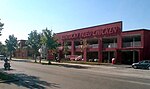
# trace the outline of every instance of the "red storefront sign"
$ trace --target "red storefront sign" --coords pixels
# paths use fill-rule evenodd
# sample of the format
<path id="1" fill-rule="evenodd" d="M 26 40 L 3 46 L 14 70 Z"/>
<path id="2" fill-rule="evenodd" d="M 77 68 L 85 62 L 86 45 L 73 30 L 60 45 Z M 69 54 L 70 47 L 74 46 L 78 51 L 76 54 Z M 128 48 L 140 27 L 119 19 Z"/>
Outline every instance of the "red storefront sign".
<path id="1" fill-rule="evenodd" d="M 122 30 L 122 22 L 118 22 L 114 23 L 103 25 L 92 27 L 82 29 L 76 30 L 70 32 L 62 33 L 61 38 L 62 40 L 71 39 L 85 38 L 92 37 L 97 37 L 110 36 L 120 34 Z"/>

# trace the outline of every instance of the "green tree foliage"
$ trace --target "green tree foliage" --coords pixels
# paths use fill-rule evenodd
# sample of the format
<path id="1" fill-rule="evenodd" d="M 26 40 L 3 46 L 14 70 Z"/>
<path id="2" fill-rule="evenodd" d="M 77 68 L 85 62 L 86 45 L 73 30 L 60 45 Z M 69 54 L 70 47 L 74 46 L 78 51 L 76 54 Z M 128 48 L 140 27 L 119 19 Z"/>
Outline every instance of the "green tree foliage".
<path id="1" fill-rule="evenodd" d="M 81 42 L 81 51 L 83 52 L 85 48 L 89 47 L 88 46 L 87 41 L 88 40 L 85 39 L 81 40 L 80 44 Z"/>
<path id="2" fill-rule="evenodd" d="M 0 54 L 5 55 L 6 55 L 7 51 L 6 46 L 0 42 Z"/>
<path id="3" fill-rule="evenodd" d="M 7 38 L 5 42 L 6 43 L 7 51 L 9 52 L 10 60 L 12 56 L 12 53 L 16 50 L 17 46 L 17 38 L 13 35 L 9 35 L 9 36 L 8 40 Z"/>
<path id="4" fill-rule="evenodd" d="M 58 47 L 57 39 L 55 39 L 55 35 L 56 34 L 52 33 L 52 30 L 48 30 L 47 28 L 43 30 L 41 36 L 41 44 L 44 44 L 46 46 L 47 50 L 52 50 L 50 51 L 56 52 L 56 48 Z M 50 64 L 50 59 L 49 62 Z M 47 57 L 47 59 L 48 59 L 48 58 Z"/>
<path id="5" fill-rule="evenodd" d="M 67 42 L 64 42 L 64 47 L 63 52 L 65 55 L 65 59 L 67 54 L 68 53 L 69 49 Z"/>
<path id="6" fill-rule="evenodd" d="M 34 30 L 33 32 L 32 30 L 30 34 L 28 34 L 28 39 L 26 43 L 30 49 L 31 48 L 33 50 L 33 54 L 35 62 L 36 62 L 36 57 L 38 53 L 38 51 L 41 45 L 40 44 L 40 34 L 36 32 L 38 31 Z"/>
<path id="7" fill-rule="evenodd" d="M 43 44 L 45 44 L 49 51 L 50 50 L 55 50 L 58 46 L 57 39 L 54 38 L 55 34 L 51 32 L 53 31 L 52 30 L 48 30 L 46 27 L 46 29 L 42 31 L 41 42 Z"/>
<path id="8" fill-rule="evenodd" d="M 0 37 L 2 35 L 1 32 L 3 28 L 2 28 L 4 25 L 5 24 L 0 22 Z M 0 20 L 1 20 L 1 19 L 0 18 Z"/>
<path id="9" fill-rule="evenodd" d="M 4 45 L 0 42 L 0 54 L 1 54 L 5 55 L 6 53 L 6 46 Z M 0 22 L 0 37 L 2 35 L 1 32 L 3 28 L 4 25 L 5 24 Z M 0 20 L 1 20 L 1 19 L 0 18 Z"/>

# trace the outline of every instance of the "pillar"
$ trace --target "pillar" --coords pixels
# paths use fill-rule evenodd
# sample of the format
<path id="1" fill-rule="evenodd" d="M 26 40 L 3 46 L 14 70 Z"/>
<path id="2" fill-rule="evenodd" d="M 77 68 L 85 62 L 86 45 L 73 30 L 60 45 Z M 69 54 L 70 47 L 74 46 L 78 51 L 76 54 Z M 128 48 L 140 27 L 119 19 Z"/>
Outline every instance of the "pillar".
<path id="1" fill-rule="evenodd" d="M 117 37 L 117 48 L 120 49 L 122 48 L 122 37 L 123 36 L 119 35 Z"/>
<path id="2" fill-rule="evenodd" d="M 115 56 L 116 62 L 117 63 L 121 64 L 122 63 L 121 52 L 120 50 L 116 50 L 115 52 Z"/>
<path id="3" fill-rule="evenodd" d="M 144 60 L 143 59 L 143 52 L 142 54 L 143 51 L 142 50 L 138 50 L 138 61 Z"/>
<path id="4" fill-rule="evenodd" d="M 133 63 L 135 63 L 135 50 L 133 50 Z M 134 47 L 134 44 L 133 44 L 133 47 Z M 133 42 L 134 43 L 134 42 Z"/>
<path id="5" fill-rule="evenodd" d="M 98 38 L 98 57 L 99 61 L 97 62 L 101 63 L 102 61 L 102 38 Z"/>
<path id="6" fill-rule="evenodd" d="M 87 60 L 87 48 L 84 48 L 83 57 L 83 61 L 86 62 Z"/>
<path id="7" fill-rule="evenodd" d="M 72 40 L 71 43 L 71 55 L 74 55 L 75 53 L 75 49 L 74 40 Z"/>
<path id="8" fill-rule="evenodd" d="M 122 36 L 119 34 L 117 37 L 117 49 L 115 53 L 116 62 L 121 64 L 122 60 L 122 57 L 120 49 L 122 48 Z"/>

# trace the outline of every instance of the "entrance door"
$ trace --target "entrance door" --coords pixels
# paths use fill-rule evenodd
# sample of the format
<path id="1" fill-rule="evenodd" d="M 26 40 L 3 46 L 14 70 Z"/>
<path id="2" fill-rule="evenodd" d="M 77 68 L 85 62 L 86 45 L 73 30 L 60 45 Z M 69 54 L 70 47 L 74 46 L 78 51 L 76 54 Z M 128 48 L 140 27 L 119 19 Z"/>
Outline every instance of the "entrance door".
<path id="1" fill-rule="evenodd" d="M 137 62 L 138 62 L 138 52 L 136 51 L 122 51 L 121 54 L 122 52 L 121 56 L 122 54 L 122 64 L 131 64 Z"/>
<path id="2" fill-rule="evenodd" d="M 94 51 L 96 52 L 88 52 L 87 55 L 87 61 L 92 62 L 98 62 L 98 52 Z"/>
<path id="3" fill-rule="evenodd" d="M 105 51 L 107 52 L 103 52 L 103 57 L 102 62 L 105 63 L 111 63 L 112 58 L 114 58 L 114 51 Z"/>

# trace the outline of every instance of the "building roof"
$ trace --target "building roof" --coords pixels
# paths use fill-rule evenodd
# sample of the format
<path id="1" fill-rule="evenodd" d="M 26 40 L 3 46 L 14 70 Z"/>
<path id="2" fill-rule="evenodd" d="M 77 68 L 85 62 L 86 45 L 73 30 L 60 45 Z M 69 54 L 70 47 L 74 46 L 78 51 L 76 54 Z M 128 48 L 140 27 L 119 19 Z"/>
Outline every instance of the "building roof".
<path id="1" fill-rule="evenodd" d="M 101 26 L 110 25 L 111 24 L 122 23 L 122 21 L 116 21 L 118 22 L 114 22 L 105 24 L 93 26 L 83 28 L 72 30 L 63 32 L 57 33 L 56 34 L 68 33 L 69 32 L 78 31 L 86 29 L 93 28 Z"/>

